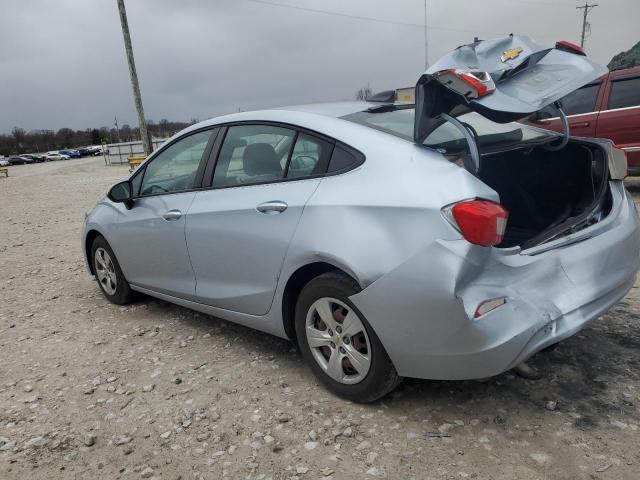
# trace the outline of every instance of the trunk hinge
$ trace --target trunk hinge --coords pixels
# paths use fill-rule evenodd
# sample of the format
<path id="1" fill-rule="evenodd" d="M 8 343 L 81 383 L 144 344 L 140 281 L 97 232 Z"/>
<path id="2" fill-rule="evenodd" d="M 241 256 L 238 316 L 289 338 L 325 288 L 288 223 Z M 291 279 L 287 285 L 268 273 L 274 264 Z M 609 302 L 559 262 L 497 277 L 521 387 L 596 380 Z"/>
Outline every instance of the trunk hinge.
<path id="1" fill-rule="evenodd" d="M 477 177 L 480 167 L 480 156 L 476 140 L 470 129 L 466 125 L 455 118 L 445 113 L 441 113 L 440 116 L 456 127 L 462 134 L 467 141 L 469 147 L 471 159 L 473 163 L 474 171 L 470 172 Z"/>
<path id="2" fill-rule="evenodd" d="M 562 127 L 562 132 L 563 136 L 560 143 L 554 145 L 548 144 L 543 146 L 546 150 L 551 151 L 556 151 L 560 150 L 566 146 L 569 140 L 570 132 L 570 128 L 568 120 L 558 101 L 549 106 L 554 109 L 557 114 L 560 120 Z"/>

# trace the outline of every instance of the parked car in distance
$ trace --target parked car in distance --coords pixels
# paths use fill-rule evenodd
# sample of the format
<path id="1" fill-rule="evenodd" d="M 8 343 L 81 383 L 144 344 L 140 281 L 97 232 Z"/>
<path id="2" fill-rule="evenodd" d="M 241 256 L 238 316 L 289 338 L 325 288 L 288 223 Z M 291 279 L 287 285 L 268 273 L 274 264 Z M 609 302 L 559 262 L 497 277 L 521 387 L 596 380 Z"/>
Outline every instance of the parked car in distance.
<path id="1" fill-rule="evenodd" d="M 79 158 L 82 156 L 81 155 L 78 150 L 60 150 L 57 152 L 70 158 Z"/>
<path id="2" fill-rule="evenodd" d="M 48 152 L 45 156 L 47 161 L 62 160 L 66 160 L 70 158 L 69 156 L 58 152 L 52 151 L 53 152 Z"/>
<path id="3" fill-rule="evenodd" d="M 514 35 L 460 47 L 434 64 L 417 81 L 415 106 L 358 102 L 312 105 L 232 114 L 198 123 L 178 133 L 146 159 L 127 179 L 115 185 L 86 217 L 81 245 L 90 271 L 107 300 L 124 305 L 140 292 L 275 335 L 296 340 L 310 369 L 330 391 L 358 402 L 372 402 L 392 390 L 403 377 L 456 380 L 491 377 L 516 366 L 540 350 L 572 336 L 602 314 L 631 290 L 640 264 L 640 219 L 622 181 L 626 172 L 626 156 L 608 140 L 574 138 L 510 121 L 520 119 L 601 76 L 606 69 L 591 63 L 577 48 L 559 44 L 549 50 L 524 37 Z"/>
<path id="4" fill-rule="evenodd" d="M 103 151 L 103 146 L 99 145 L 101 146 L 89 146 L 83 147 L 78 150 L 81 156 L 97 156 L 102 155 Z M 108 153 L 107 149 L 105 151 Z"/>
<path id="5" fill-rule="evenodd" d="M 7 159 L 7 161 L 12 165 L 22 165 L 34 163 L 34 160 L 31 159 L 23 156 L 12 156 Z"/>
<path id="6" fill-rule="evenodd" d="M 11 164 L 7 159 L 3 158 L 1 158 L 0 161 L 0 167 L 6 167 L 11 165 Z"/>
<path id="7" fill-rule="evenodd" d="M 33 154 L 21 154 L 20 156 L 34 161 L 35 162 L 42 162 L 45 160 L 44 159 L 41 155 Z"/>
<path id="8" fill-rule="evenodd" d="M 621 70 L 613 71 L 574 91 L 561 99 L 562 107 L 569 120 L 571 136 L 606 138 L 610 139 L 619 147 L 625 151 L 628 159 L 628 175 L 640 176 L 640 66 Z M 562 130 L 561 122 L 552 109 L 543 109 L 535 114 L 527 123 L 537 126 L 558 131 Z"/>

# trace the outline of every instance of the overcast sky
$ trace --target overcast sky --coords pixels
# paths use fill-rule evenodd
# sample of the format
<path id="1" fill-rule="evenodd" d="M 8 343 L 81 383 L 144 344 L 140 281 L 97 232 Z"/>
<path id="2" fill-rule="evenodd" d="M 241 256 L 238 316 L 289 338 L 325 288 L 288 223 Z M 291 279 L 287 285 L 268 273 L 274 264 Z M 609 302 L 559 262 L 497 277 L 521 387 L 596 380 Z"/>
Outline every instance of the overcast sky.
<path id="1" fill-rule="evenodd" d="M 413 85 L 424 68 L 424 0 L 149 0 L 125 0 L 146 116 L 156 121 L 165 118 L 175 120 L 204 119 L 227 112 L 318 101 L 351 99 L 358 88 L 368 82 L 375 91 Z M 116 0 L 1 0 L 0 15 L 0 132 L 9 132 L 14 125 L 28 130 L 112 126 L 115 115 L 121 124 L 137 124 L 118 14 Z M 488 38 L 511 32 L 529 35 L 540 43 L 551 45 L 560 38 L 579 43 L 581 16 L 576 0 L 428 0 L 429 61 L 478 36 Z M 592 32 L 585 45 L 589 57 L 606 65 L 612 56 L 640 41 L 640 0 L 598 0 L 599 5 L 589 14 Z M 309 10 L 324 10 L 346 15 L 332 15 Z M 301 8 L 286 8 L 266 3 L 292 5 Z"/>

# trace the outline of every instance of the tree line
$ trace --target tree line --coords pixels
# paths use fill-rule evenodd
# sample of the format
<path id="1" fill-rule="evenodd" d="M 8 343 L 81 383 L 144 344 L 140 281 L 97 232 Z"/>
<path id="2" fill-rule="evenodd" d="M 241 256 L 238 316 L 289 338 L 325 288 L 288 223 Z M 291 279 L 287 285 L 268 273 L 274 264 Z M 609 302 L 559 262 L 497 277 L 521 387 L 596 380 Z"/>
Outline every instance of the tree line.
<path id="1" fill-rule="evenodd" d="M 27 131 L 17 126 L 8 134 L 0 134 L 0 155 L 8 156 L 26 153 L 33 153 L 76 148 L 91 145 L 99 145 L 103 142 L 112 143 L 135 141 L 140 141 L 139 129 L 137 126 L 133 127 L 128 124 L 124 124 L 117 129 L 113 127 L 90 128 L 83 130 L 75 130 L 68 128 L 62 128 L 56 131 L 44 129 Z M 198 119 L 193 119 L 189 122 L 179 122 L 163 119 L 159 121 L 147 120 L 148 128 L 153 138 L 164 138 L 168 137 L 192 124 L 197 123 Z"/>

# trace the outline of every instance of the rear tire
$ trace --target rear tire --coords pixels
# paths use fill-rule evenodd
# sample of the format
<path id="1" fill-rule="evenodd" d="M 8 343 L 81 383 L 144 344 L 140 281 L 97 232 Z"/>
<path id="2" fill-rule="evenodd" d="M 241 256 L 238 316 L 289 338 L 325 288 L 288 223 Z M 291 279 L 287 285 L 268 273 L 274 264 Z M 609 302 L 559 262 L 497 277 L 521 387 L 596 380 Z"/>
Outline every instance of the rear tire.
<path id="1" fill-rule="evenodd" d="M 343 398 L 360 403 L 369 403 L 379 399 L 394 389 L 403 380 L 398 375 L 381 342 L 363 315 L 348 298 L 360 291 L 359 285 L 350 277 L 341 272 L 333 271 L 321 275 L 310 281 L 302 290 L 297 301 L 295 319 L 297 340 L 304 358 L 317 378 L 333 393 Z"/>
<path id="2" fill-rule="evenodd" d="M 136 293 L 131 289 L 122 272 L 116 257 L 106 239 L 99 235 L 93 242 L 91 250 L 91 260 L 94 273 L 100 289 L 109 302 L 119 305 L 124 305 L 132 302 L 137 297 Z"/>

